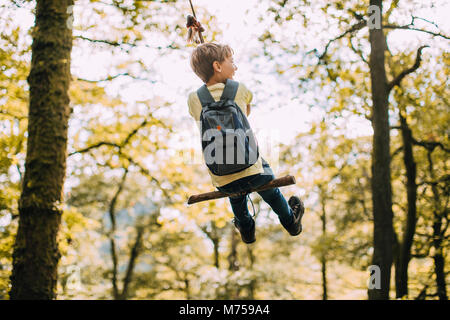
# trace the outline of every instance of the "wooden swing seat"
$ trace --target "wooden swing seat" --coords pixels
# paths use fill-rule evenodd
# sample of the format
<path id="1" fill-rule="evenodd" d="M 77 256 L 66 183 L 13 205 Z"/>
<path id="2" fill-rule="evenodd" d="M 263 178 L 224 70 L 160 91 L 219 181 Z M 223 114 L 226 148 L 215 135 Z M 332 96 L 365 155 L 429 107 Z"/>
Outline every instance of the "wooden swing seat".
<path id="1" fill-rule="evenodd" d="M 188 200 L 188 204 L 192 204 L 204 201 L 213 200 L 221 198 L 230 197 L 234 197 L 248 194 L 249 193 L 261 191 L 277 187 L 281 187 L 291 185 L 296 183 L 295 176 L 288 175 L 283 177 L 275 179 L 264 185 L 257 188 L 252 189 L 248 192 L 242 192 L 230 194 L 225 193 L 218 191 L 209 192 L 190 196 Z"/>

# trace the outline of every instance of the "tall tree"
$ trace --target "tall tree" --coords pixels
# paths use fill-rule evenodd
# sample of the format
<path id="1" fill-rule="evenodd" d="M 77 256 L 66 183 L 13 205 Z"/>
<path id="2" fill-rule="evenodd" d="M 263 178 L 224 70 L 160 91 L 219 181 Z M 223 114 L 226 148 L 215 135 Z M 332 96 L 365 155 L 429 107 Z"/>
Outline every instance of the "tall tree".
<path id="1" fill-rule="evenodd" d="M 411 256 L 411 249 L 415 232 L 417 220 L 417 204 L 417 192 L 416 175 L 417 171 L 413 151 L 413 141 L 411 129 L 409 127 L 406 118 L 399 109 L 400 126 L 403 144 L 403 161 L 405 166 L 406 174 L 407 204 L 407 214 L 403 232 L 403 236 L 402 241 L 398 243 L 398 251 L 396 261 L 395 273 L 396 289 L 396 297 L 400 298 L 408 294 L 408 266 Z"/>
<path id="2" fill-rule="evenodd" d="M 325 189 L 323 185 L 318 186 L 319 190 L 320 204 L 322 211 L 320 218 L 322 223 L 322 235 L 326 240 L 327 232 L 327 228 L 326 230 L 327 222 L 327 215 L 326 208 L 327 194 Z M 322 251 L 321 258 L 321 262 L 322 284 L 322 300 L 328 300 L 327 272 L 327 260 L 326 253 Z"/>
<path id="3" fill-rule="evenodd" d="M 19 226 L 14 248 L 10 299 L 54 299 L 57 279 L 57 267 L 60 256 L 57 241 L 57 235 L 61 220 L 62 208 L 61 209 L 63 185 L 65 177 L 68 121 L 70 114 L 68 90 L 71 77 L 70 64 L 72 45 L 72 31 L 69 27 L 68 21 L 74 0 L 37 0 L 35 26 L 33 32 L 32 57 L 31 68 L 28 78 L 30 89 L 30 97 L 26 164 L 21 196 L 19 202 Z"/>
<path id="4" fill-rule="evenodd" d="M 374 244 L 374 250 L 372 264 L 380 267 L 381 275 L 380 288 L 368 289 L 369 299 L 389 299 L 389 295 L 391 268 L 393 257 L 392 249 L 393 241 L 393 224 L 392 199 L 390 169 L 390 139 L 388 98 L 389 92 L 385 66 L 385 56 L 386 40 L 381 26 L 382 18 L 382 0 L 371 0 L 369 5 L 378 7 L 378 12 L 379 26 L 372 27 L 369 31 L 369 38 L 371 50 L 369 63 L 370 69 L 372 100 L 372 122 L 373 132 L 372 177 L 372 194 L 374 225 L 373 224 Z"/>
<path id="5" fill-rule="evenodd" d="M 448 182 L 449 178 L 447 174 L 440 178 L 437 178 L 436 175 L 432 155 L 433 151 L 438 147 L 443 149 L 448 154 L 450 150 L 446 149 L 440 142 L 418 141 L 414 139 L 414 144 L 424 147 L 427 151 L 427 155 L 429 175 L 431 179 L 430 183 L 432 191 L 432 210 L 433 214 L 432 223 L 432 227 L 433 233 L 431 239 L 431 243 L 434 253 L 432 257 L 434 261 L 434 270 L 436 282 L 437 292 L 436 294 L 440 300 L 448 300 L 446 285 L 445 260 L 445 242 L 449 237 L 445 235 L 449 225 L 448 212 L 448 199 L 449 201 Z M 439 191 L 439 189 L 443 190 L 444 197 Z M 441 182 L 444 186 L 439 186 Z"/>

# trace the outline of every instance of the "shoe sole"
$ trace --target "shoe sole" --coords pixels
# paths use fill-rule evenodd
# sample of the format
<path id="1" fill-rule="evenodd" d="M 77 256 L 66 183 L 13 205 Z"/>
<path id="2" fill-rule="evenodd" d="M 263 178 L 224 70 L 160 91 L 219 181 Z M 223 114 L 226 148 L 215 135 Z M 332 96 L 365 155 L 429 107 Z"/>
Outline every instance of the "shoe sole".
<path id="1" fill-rule="evenodd" d="M 300 214 L 299 221 L 300 219 L 300 227 L 298 232 L 293 234 L 294 233 L 290 233 L 290 232 L 288 233 L 292 236 L 296 236 L 299 235 L 302 231 L 302 227 L 301 220 L 303 216 L 304 212 L 304 209 Z"/>
<path id="2" fill-rule="evenodd" d="M 301 204 L 302 210 L 300 212 L 299 219 L 298 219 L 300 222 L 300 227 L 298 232 L 294 233 L 292 233 L 288 231 L 288 232 L 291 236 L 295 236 L 299 235 L 302 231 L 302 227 L 301 220 L 305 212 L 305 208 L 303 202 L 299 199 Z"/>

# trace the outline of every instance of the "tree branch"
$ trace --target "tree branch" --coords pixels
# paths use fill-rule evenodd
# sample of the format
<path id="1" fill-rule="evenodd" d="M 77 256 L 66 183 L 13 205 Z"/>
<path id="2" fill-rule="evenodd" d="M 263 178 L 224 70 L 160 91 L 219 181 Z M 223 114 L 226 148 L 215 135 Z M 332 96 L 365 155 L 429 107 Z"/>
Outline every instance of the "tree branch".
<path id="1" fill-rule="evenodd" d="M 90 151 L 90 150 L 98 148 L 104 145 L 111 146 L 119 149 L 119 151 L 128 144 L 132 137 L 137 134 L 137 132 L 148 124 L 148 119 L 144 119 L 135 129 L 131 131 L 125 139 L 119 144 L 116 143 L 103 141 L 87 147 L 83 149 L 75 151 L 69 154 L 69 156 L 71 156 L 77 153 L 85 153 Z"/>
<path id="2" fill-rule="evenodd" d="M 368 65 L 369 65 L 369 63 L 366 58 L 365 58 L 363 53 L 361 49 L 359 47 L 358 49 L 354 47 L 352 40 L 352 37 L 350 37 L 349 40 L 350 46 L 353 51 L 362 59 L 362 61 Z"/>
<path id="3" fill-rule="evenodd" d="M 437 28 L 439 29 L 438 25 L 436 23 L 423 18 L 415 16 L 412 16 L 411 26 L 412 25 L 414 25 L 414 20 L 416 19 L 424 21 L 433 25 Z"/>
<path id="4" fill-rule="evenodd" d="M 133 165 L 137 167 L 138 167 L 142 174 L 143 174 L 149 178 L 153 182 L 154 182 L 163 193 L 169 201 L 171 199 L 170 195 L 167 190 L 163 187 L 162 188 L 161 182 L 150 174 L 149 170 L 144 167 L 129 156 L 121 152 L 120 151 L 119 156 L 121 156 L 127 160 Z"/>
<path id="5" fill-rule="evenodd" d="M 142 121 L 140 125 L 138 126 L 132 131 L 129 134 L 122 143 L 121 146 L 122 147 L 128 144 L 132 137 L 137 134 L 137 133 L 141 128 L 145 127 L 148 123 L 148 119 L 146 118 Z"/>
<path id="6" fill-rule="evenodd" d="M 81 78 L 78 78 L 77 76 L 76 80 L 81 81 L 92 83 L 96 83 L 110 81 L 117 78 L 122 76 L 126 76 L 136 80 L 152 82 L 150 83 L 156 83 L 156 81 L 155 80 L 151 80 L 146 78 L 142 78 L 134 76 L 126 72 L 127 73 L 120 73 L 116 75 L 110 76 L 106 77 L 108 78 L 97 80 L 93 80 Z"/>
<path id="7" fill-rule="evenodd" d="M 397 148 L 391 155 L 391 159 L 393 158 L 403 150 L 403 146 L 401 146 Z"/>
<path id="8" fill-rule="evenodd" d="M 138 131 L 141 128 L 148 124 L 148 120 L 146 118 L 138 127 L 131 131 L 121 144 L 103 141 L 87 147 L 80 150 L 75 151 L 69 154 L 69 156 L 79 153 L 85 153 L 104 145 L 110 146 L 118 149 L 118 156 L 128 160 L 129 163 L 139 168 L 139 169 L 143 174 L 151 179 L 151 181 L 155 182 L 158 187 L 164 194 L 168 200 L 170 200 L 170 196 L 167 190 L 161 186 L 161 182 L 150 174 L 149 170 L 144 167 L 137 162 L 128 155 L 122 152 L 122 149 L 128 144 L 131 139 Z"/>
<path id="9" fill-rule="evenodd" d="M 450 149 L 446 148 L 443 144 L 439 142 L 427 141 L 419 141 L 414 138 L 412 138 L 413 142 L 413 144 L 421 146 L 428 150 L 432 152 L 436 147 L 440 147 L 444 152 L 450 153 Z"/>
<path id="10" fill-rule="evenodd" d="M 450 37 L 447 36 L 443 34 L 430 31 L 413 27 L 412 26 L 411 24 L 402 26 L 390 24 L 385 25 L 381 26 L 386 29 L 398 29 L 415 31 L 427 33 L 437 37 L 441 37 L 447 40 L 450 40 Z"/>
<path id="11" fill-rule="evenodd" d="M 120 43 L 116 41 L 107 40 L 103 39 L 94 39 L 88 38 L 80 35 L 76 35 L 75 34 L 74 39 L 79 39 L 87 41 L 94 43 L 100 43 L 105 44 L 116 47 L 120 47 L 122 45 L 129 45 L 134 47 L 135 45 L 131 43 L 126 43 L 124 42 Z"/>
<path id="12" fill-rule="evenodd" d="M 128 172 L 128 168 L 125 168 L 120 184 L 110 203 L 108 212 L 111 222 L 111 228 L 108 234 L 110 241 L 110 250 L 112 259 L 113 267 L 112 276 L 113 294 L 115 299 L 119 299 L 119 293 L 117 280 L 118 278 L 118 259 L 116 246 L 115 242 L 116 220 L 115 216 L 117 200 L 119 196 L 123 189 L 126 179 Z"/>
<path id="13" fill-rule="evenodd" d="M 110 46 L 117 47 L 121 48 L 123 50 L 127 50 L 121 47 L 125 45 L 135 48 L 133 47 L 145 47 L 147 48 L 160 50 L 165 49 L 181 49 L 175 45 L 175 42 L 173 42 L 169 45 L 165 47 L 161 46 L 153 47 L 145 44 L 141 44 L 126 42 L 119 42 L 110 40 L 100 39 L 93 39 L 79 35 L 77 35 L 73 38 L 83 40 L 94 43 L 98 43 L 105 44 Z"/>
<path id="14" fill-rule="evenodd" d="M 367 21 L 363 20 L 358 23 L 350 27 L 350 28 L 340 35 L 328 41 L 328 42 L 323 52 L 318 58 L 319 60 L 323 60 L 325 57 L 327 53 L 329 46 L 334 42 L 344 37 L 348 34 L 350 34 L 362 29 L 363 28 L 367 25 Z M 309 52 L 313 52 L 317 53 L 317 49 L 315 49 Z"/>
<path id="15" fill-rule="evenodd" d="M 420 67 L 422 50 L 427 47 L 430 47 L 426 45 L 425 46 L 421 46 L 417 51 L 417 53 L 416 60 L 413 66 L 403 71 L 391 81 L 388 85 L 388 92 L 390 92 L 393 87 L 397 85 L 398 86 L 400 86 L 400 83 L 404 77 L 418 69 Z"/>
<path id="16" fill-rule="evenodd" d="M 69 157 L 75 154 L 80 153 L 85 153 L 90 151 L 90 150 L 98 148 L 104 145 L 110 146 L 121 149 L 121 145 L 119 145 L 115 143 L 103 141 L 79 150 L 73 152 L 68 155 Z"/>
<path id="17" fill-rule="evenodd" d="M 122 292 L 120 298 L 123 299 L 127 299 L 128 293 L 128 289 L 131 282 L 136 261 L 141 251 L 141 244 L 144 231 L 144 228 L 141 226 L 137 226 L 136 229 L 137 229 L 137 233 L 135 241 L 130 253 L 129 261 L 127 267 L 126 273 L 123 279 L 123 287 Z"/>

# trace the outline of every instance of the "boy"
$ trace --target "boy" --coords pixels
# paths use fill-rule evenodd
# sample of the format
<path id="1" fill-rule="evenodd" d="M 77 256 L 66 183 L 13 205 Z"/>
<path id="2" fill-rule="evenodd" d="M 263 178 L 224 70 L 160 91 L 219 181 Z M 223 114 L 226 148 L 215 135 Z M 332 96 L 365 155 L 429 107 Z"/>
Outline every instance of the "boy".
<path id="1" fill-rule="evenodd" d="M 229 46 L 211 43 L 206 43 L 196 47 L 191 56 L 191 66 L 193 70 L 205 84 L 211 95 L 217 102 L 220 98 L 228 79 L 232 80 L 237 68 L 233 61 L 233 51 Z M 264 185 L 275 178 L 269 164 L 259 156 L 257 161 L 249 167 L 239 172 L 221 176 L 215 175 L 208 169 L 213 185 L 220 191 L 228 194 L 237 192 L 246 191 Z M 277 187 L 269 190 L 258 192 L 265 202 L 269 204 L 278 217 L 283 227 L 293 236 L 300 234 L 302 230 L 301 219 L 304 212 L 303 202 L 297 196 L 292 196 L 287 202 Z M 244 242 L 249 244 L 255 242 L 255 223 L 248 210 L 247 203 L 247 196 L 229 197 L 235 218 L 234 225 L 239 231 Z M 252 93 L 240 82 L 234 100 L 247 117 L 250 113 L 250 103 L 252 99 Z M 199 122 L 202 106 L 197 92 L 191 92 L 188 99 L 189 112 L 195 120 Z"/>

